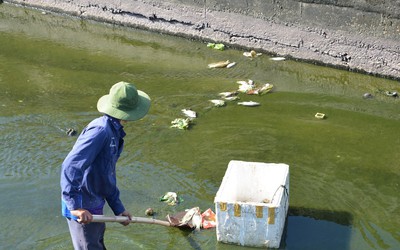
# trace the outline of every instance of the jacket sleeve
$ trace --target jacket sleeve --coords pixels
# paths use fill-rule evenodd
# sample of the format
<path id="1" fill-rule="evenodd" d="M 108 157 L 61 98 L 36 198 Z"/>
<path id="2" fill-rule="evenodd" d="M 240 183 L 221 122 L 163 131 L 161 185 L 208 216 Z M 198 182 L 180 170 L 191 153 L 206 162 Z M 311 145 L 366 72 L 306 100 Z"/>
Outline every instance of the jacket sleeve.
<path id="1" fill-rule="evenodd" d="M 91 164 L 101 150 L 106 140 L 106 131 L 101 127 L 87 127 L 78 138 L 72 150 L 67 156 L 62 164 L 61 176 L 61 180 L 60 182 L 61 186 L 62 198 L 69 210 L 75 210 L 82 207 L 82 199 L 81 186 L 85 171 Z"/>
<path id="2" fill-rule="evenodd" d="M 118 188 L 116 185 L 115 190 L 115 192 L 111 195 L 107 197 L 106 198 L 108 204 L 113 211 L 115 215 L 118 215 L 125 211 L 125 208 L 119 197 L 120 195 L 120 193 Z"/>

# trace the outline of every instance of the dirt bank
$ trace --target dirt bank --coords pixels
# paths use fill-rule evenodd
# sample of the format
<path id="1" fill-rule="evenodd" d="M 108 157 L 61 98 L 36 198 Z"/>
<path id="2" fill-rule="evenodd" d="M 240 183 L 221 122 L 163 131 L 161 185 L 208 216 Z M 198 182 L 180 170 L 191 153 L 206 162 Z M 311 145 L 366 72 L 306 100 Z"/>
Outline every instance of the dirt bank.
<path id="1" fill-rule="evenodd" d="M 3 2 L 38 8 L 50 11 L 66 13 L 84 18 L 153 30 L 176 35 L 211 41 L 220 42 L 230 46 L 251 48 L 256 50 L 300 60 L 396 79 L 400 79 L 400 21 L 397 16 L 398 5 L 389 12 L 377 12 L 355 8 L 322 4 L 301 2 L 293 0 L 264 2 L 256 1 L 182 1 L 172 0 L 165 1 L 91 0 L 28 0 L 7 0 Z"/>

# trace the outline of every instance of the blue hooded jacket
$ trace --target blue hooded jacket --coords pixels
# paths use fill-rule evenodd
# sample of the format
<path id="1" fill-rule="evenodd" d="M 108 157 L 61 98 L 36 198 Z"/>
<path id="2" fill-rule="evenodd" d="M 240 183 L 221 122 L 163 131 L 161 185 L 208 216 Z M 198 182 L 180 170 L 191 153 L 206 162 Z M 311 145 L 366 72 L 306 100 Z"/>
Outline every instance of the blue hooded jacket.
<path id="1" fill-rule="evenodd" d="M 120 193 L 117 187 L 116 174 L 116 163 L 123 149 L 124 142 L 123 137 L 126 135 L 118 119 L 105 115 L 90 122 L 86 128 L 81 133 L 72 149 L 62 164 L 61 177 L 60 181 L 62 198 L 62 215 L 68 218 L 78 219 L 69 212 L 81 208 L 85 209 L 94 214 L 102 214 L 104 205 L 106 200 L 115 215 L 120 215 L 125 209 L 120 199 Z"/>

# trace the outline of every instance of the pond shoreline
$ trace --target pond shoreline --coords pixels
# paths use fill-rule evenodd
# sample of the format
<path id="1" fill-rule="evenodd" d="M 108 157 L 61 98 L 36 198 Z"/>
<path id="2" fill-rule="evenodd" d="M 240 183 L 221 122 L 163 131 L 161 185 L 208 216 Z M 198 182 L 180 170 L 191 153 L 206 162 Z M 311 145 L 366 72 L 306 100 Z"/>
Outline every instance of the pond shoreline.
<path id="1" fill-rule="evenodd" d="M 256 51 L 321 65 L 392 79 L 400 80 L 400 50 L 399 37 L 400 20 L 396 17 L 382 17 L 382 13 L 369 12 L 357 9 L 341 8 L 334 6 L 300 3 L 302 16 L 315 14 L 316 22 L 318 22 L 318 12 L 330 10 L 338 16 L 331 22 L 339 22 L 329 27 L 329 23 L 315 23 L 309 22 L 313 17 L 304 18 L 300 23 L 288 17 L 275 19 L 266 16 L 264 12 L 252 14 L 242 12 L 232 6 L 225 7 L 208 5 L 200 6 L 193 3 L 189 4 L 175 3 L 171 1 L 136 1 L 112 0 L 108 1 L 94 0 L 87 1 L 83 0 L 68 1 L 62 0 L 47 1 L 41 0 L 7 0 L 3 2 L 29 7 L 37 8 L 47 11 L 62 13 L 87 19 L 155 31 L 193 39 L 223 43 L 229 47 L 239 48 L 245 50 L 255 49 Z M 365 18 L 345 27 L 345 20 L 339 21 L 348 15 L 352 15 L 353 19 L 360 15 Z M 380 19 L 379 22 L 390 22 L 389 26 L 374 25 L 375 19 Z M 362 27 L 362 22 L 370 21 L 371 28 Z M 385 29 L 387 33 L 381 33 L 381 29 Z M 289 16 L 290 12 L 284 13 Z"/>

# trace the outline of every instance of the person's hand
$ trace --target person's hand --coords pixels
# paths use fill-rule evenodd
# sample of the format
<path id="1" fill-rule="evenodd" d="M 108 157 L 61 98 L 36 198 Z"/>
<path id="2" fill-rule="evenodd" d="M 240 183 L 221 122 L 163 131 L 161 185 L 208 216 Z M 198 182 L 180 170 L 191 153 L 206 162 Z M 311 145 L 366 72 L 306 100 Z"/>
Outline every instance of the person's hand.
<path id="1" fill-rule="evenodd" d="M 131 214 L 127 211 L 126 210 L 122 213 L 118 215 L 120 216 L 124 216 L 128 217 L 128 220 L 124 222 L 121 222 L 121 224 L 125 226 L 129 225 L 132 215 L 131 217 Z"/>
<path id="2" fill-rule="evenodd" d="M 78 217 L 78 222 L 82 223 L 83 224 L 87 224 L 91 222 L 93 218 L 91 213 L 87 210 L 83 209 L 79 209 L 75 210 L 71 210 L 71 214 L 77 217 Z"/>

